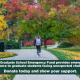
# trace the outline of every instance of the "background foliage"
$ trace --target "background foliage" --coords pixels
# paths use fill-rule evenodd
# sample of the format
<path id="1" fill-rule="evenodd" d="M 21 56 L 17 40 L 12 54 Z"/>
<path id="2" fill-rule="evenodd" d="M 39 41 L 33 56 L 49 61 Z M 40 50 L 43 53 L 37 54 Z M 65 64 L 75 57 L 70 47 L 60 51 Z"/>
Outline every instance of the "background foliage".
<path id="1" fill-rule="evenodd" d="M 80 45 L 80 4 L 79 6 L 80 1 L 78 0 L 3 0 L 1 1 L 0 2 L 0 34 L 2 34 L 2 36 L 0 36 L 0 39 L 9 39 L 20 40 L 25 37 L 24 36 L 25 33 L 30 33 L 32 36 L 33 39 L 35 35 L 39 34 L 44 39 L 53 39 L 57 41 L 66 41 L 74 44 L 75 45 Z"/>

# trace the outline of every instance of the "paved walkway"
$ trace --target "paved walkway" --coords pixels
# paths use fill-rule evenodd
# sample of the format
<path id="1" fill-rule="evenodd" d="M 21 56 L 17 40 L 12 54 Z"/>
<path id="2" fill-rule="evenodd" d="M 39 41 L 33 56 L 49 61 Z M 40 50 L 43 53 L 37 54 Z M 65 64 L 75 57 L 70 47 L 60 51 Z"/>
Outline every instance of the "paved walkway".
<path id="1" fill-rule="evenodd" d="M 14 79 L 15 80 L 80 80 L 76 75 L 16 75 Z"/>
<path id="2" fill-rule="evenodd" d="M 43 50 L 42 49 L 41 56 L 42 57 L 38 57 L 36 53 L 36 50 L 34 49 L 22 49 L 20 50 L 10 50 L 7 52 L 12 52 L 17 53 L 17 56 L 9 58 L 1 59 L 0 60 L 58 60 L 58 58 L 50 53 L 50 52 Z M 16 75 L 14 79 L 12 80 L 80 80 L 76 75 Z"/>
<path id="3" fill-rule="evenodd" d="M 36 49 L 24 49 L 18 50 L 19 49 L 15 50 L 8 50 L 8 52 L 13 52 L 17 54 L 17 56 L 9 58 L 1 59 L 0 60 L 58 60 L 58 58 L 50 53 L 50 52 L 43 50 L 42 51 L 40 54 L 40 58 L 37 54 L 36 51 Z"/>

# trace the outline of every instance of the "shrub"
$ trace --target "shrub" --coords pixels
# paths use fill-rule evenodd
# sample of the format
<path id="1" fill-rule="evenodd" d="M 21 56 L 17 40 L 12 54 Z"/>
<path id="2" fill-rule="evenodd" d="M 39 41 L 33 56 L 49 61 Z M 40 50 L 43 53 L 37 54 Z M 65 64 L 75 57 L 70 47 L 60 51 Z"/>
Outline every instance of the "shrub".
<path id="1" fill-rule="evenodd" d="M 23 42 L 24 46 L 32 46 L 33 45 L 33 41 L 25 41 Z"/>
<path id="2" fill-rule="evenodd" d="M 68 42 L 64 42 L 62 43 L 57 47 L 62 48 L 72 47 L 73 45 L 73 44 Z"/>
<path id="3" fill-rule="evenodd" d="M 52 40 L 50 39 L 49 39 L 45 40 L 44 41 L 44 45 L 52 45 L 56 43 Z"/>
<path id="4" fill-rule="evenodd" d="M 8 41 L 7 41 L 5 45 L 6 47 L 6 49 L 20 49 L 20 43 L 18 42 L 16 42 L 12 40 Z"/>

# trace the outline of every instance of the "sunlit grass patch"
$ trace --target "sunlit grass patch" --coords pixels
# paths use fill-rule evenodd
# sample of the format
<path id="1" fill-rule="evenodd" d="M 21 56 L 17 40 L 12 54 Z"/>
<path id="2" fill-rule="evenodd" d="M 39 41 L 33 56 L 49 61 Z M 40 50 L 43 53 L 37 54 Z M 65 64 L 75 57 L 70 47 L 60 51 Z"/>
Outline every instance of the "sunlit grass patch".
<path id="1" fill-rule="evenodd" d="M 15 75 L 11 75 L 5 74 L 0 74 L 0 80 L 13 80 L 13 79 Z"/>
<path id="2" fill-rule="evenodd" d="M 6 58 L 16 56 L 16 54 L 11 52 L 0 52 L 0 58 Z"/>
<path id="3" fill-rule="evenodd" d="M 80 52 L 80 46 L 73 46 L 75 47 L 65 48 L 60 48 L 62 49 L 71 51 Z"/>
<path id="4" fill-rule="evenodd" d="M 62 52 L 62 55 L 64 55 L 68 58 L 74 60 L 80 60 L 80 52 L 68 50 L 62 49 L 53 49 L 57 51 Z"/>

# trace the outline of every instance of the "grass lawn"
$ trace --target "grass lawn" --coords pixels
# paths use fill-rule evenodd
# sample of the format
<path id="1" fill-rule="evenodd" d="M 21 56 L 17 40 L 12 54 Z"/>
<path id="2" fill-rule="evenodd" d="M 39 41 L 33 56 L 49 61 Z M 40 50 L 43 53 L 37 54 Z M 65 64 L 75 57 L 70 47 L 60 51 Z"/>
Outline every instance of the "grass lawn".
<path id="1" fill-rule="evenodd" d="M 77 48 L 63 48 L 51 49 L 47 50 L 49 51 L 53 54 L 58 57 L 59 60 L 80 60 L 80 48 L 79 47 Z M 80 75 L 76 75 L 79 77 L 80 79 Z"/>
<path id="2" fill-rule="evenodd" d="M 6 58 L 16 56 L 16 54 L 15 53 L 7 52 L 0 52 L 0 58 Z M 0 80 L 14 80 L 12 79 L 16 76 L 15 75 L 11 75 L 10 73 L 10 75 L 4 74 L 0 74 Z"/>
<path id="3" fill-rule="evenodd" d="M 58 57 L 59 60 L 80 60 L 80 50 L 79 52 L 80 49 L 72 48 L 57 48 L 55 49 L 49 49 L 49 51 L 53 54 Z"/>
<path id="4" fill-rule="evenodd" d="M 73 48 L 63 48 L 61 49 L 73 51 L 76 52 L 80 52 L 80 48 L 76 48 L 72 47 Z"/>
<path id="5" fill-rule="evenodd" d="M 12 79 L 16 76 L 15 75 L 11 75 L 10 73 L 10 75 L 6 74 L 0 74 L 0 80 L 14 80 Z"/>
<path id="6" fill-rule="evenodd" d="M 0 52 L 0 58 L 6 58 L 16 56 L 16 54 L 11 52 Z"/>
<path id="7" fill-rule="evenodd" d="M 62 52 L 54 49 L 50 49 L 47 51 L 50 51 L 53 55 L 57 56 L 59 60 L 68 60 L 72 58 L 69 56 L 65 56 L 67 55 Z"/>

